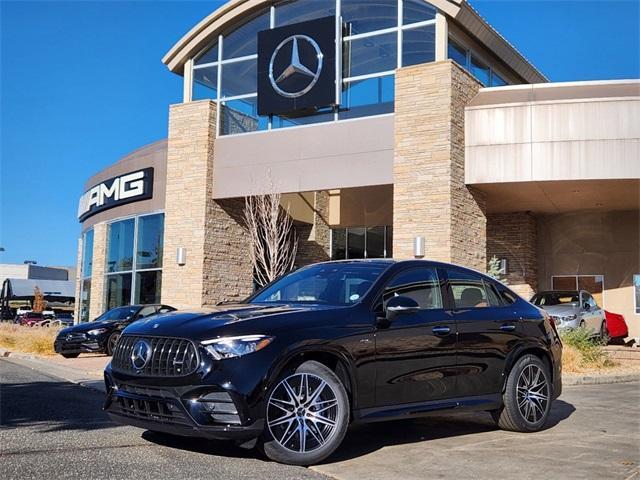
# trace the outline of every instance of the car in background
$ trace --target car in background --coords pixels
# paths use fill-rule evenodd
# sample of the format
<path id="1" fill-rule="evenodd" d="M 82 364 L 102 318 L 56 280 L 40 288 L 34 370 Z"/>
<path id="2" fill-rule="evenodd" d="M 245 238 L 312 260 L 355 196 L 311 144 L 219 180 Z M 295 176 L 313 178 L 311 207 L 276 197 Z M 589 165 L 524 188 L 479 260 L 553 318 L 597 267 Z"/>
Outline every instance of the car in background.
<path id="1" fill-rule="evenodd" d="M 606 325 L 608 336 L 612 340 L 624 338 L 628 336 L 628 327 L 626 323 L 625 319 L 623 315 L 610 312 L 605 310 Z"/>
<path id="2" fill-rule="evenodd" d="M 32 312 L 33 311 L 23 314 L 20 318 L 20 325 L 32 327 L 35 326 L 39 326 L 44 320 L 42 313 Z"/>
<path id="3" fill-rule="evenodd" d="M 608 334 L 604 310 L 599 307 L 591 294 L 584 290 L 554 290 L 540 292 L 533 296 L 530 302 L 543 309 L 550 315 L 559 331 L 564 331 L 579 328 L 585 328 L 594 336 L 606 338 Z"/>
<path id="4" fill-rule="evenodd" d="M 42 311 L 43 318 L 46 319 L 51 319 L 55 318 L 56 314 L 55 313 L 52 309 L 46 309 Z"/>
<path id="5" fill-rule="evenodd" d="M 49 326 L 56 327 L 68 327 L 73 326 L 74 322 L 74 317 L 72 313 L 63 312 L 56 314 L 55 318 L 50 321 Z"/>
<path id="6" fill-rule="evenodd" d="M 157 304 L 146 304 L 144 305 L 132 305 L 114 308 L 106 312 L 91 322 L 81 323 L 74 326 L 62 329 L 58 334 L 54 342 L 54 350 L 66 358 L 75 358 L 81 353 L 105 353 L 111 356 L 123 329 L 132 323 L 159 313 L 166 313 L 176 310 L 172 306 Z"/>
<path id="7" fill-rule="evenodd" d="M 17 308 L 14 320 L 14 324 L 15 323 L 21 324 L 21 318 L 27 313 L 31 312 L 33 308 L 26 306 L 22 306 Z"/>

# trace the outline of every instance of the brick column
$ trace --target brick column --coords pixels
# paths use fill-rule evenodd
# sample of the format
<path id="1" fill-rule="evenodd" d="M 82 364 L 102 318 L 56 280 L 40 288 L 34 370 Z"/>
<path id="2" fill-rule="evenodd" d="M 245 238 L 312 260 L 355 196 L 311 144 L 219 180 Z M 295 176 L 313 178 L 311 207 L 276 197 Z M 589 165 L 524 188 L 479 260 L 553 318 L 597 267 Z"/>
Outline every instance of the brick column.
<path id="1" fill-rule="evenodd" d="M 252 291 L 252 270 L 247 252 L 248 244 L 242 220 L 243 199 L 235 199 L 217 201 L 213 200 L 213 168 L 216 122 L 216 107 L 214 102 L 207 100 L 170 106 L 168 146 L 163 266 L 161 302 L 180 308 L 195 308 L 243 298 Z M 186 249 L 186 265 L 180 266 L 176 264 L 176 252 L 179 246 Z"/>
<path id="2" fill-rule="evenodd" d="M 74 320 L 77 324 L 80 320 L 80 303 L 81 301 L 80 296 L 81 292 L 82 272 L 83 241 L 83 237 L 82 235 L 78 238 L 77 247 L 77 263 L 76 274 L 75 283 L 76 281 L 75 290 L 74 313 Z"/>
<path id="3" fill-rule="evenodd" d="M 487 259 L 495 256 L 499 259 L 507 259 L 507 272 L 506 281 L 515 292 L 528 299 L 537 291 L 538 285 L 537 262 L 537 228 L 535 216 L 527 212 L 514 212 L 516 213 L 492 214 L 487 216 Z"/>
<path id="4" fill-rule="evenodd" d="M 106 259 L 107 237 L 107 223 L 99 223 L 93 226 L 94 231 L 93 248 L 93 258 L 91 282 L 89 317 L 89 321 L 93 320 L 104 312 L 105 308 L 105 273 Z"/>
<path id="5" fill-rule="evenodd" d="M 329 194 L 325 191 L 319 191 L 314 193 L 313 218 L 313 224 L 308 226 L 300 226 L 296 227 L 297 233 L 299 237 L 298 249 L 295 264 L 301 266 L 317 262 L 326 261 L 330 259 L 330 229 L 328 221 L 329 217 Z"/>
<path id="6" fill-rule="evenodd" d="M 426 237 L 426 259 L 451 262 L 486 271 L 486 233 L 485 198 L 481 193 L 466 186 L 464 182 L 464 107 L 476 94 L 481 86 L 473 77 L 451 60 L 437 62 L 398 69 L 396 73 L 395 112 L 395 130 L 393 240 L 394 258 L 413 258 L 413 241 L 415 236 Z"/>

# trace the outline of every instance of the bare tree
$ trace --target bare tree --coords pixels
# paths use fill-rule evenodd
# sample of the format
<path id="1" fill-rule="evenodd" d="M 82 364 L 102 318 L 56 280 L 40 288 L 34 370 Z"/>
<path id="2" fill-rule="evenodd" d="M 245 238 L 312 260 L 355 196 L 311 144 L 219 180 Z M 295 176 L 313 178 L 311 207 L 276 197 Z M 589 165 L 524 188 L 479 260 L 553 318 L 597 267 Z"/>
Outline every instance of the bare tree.
<path id="1" fill-rule="evenodd" d="M 291 216 L 281 206 L 281 195 L 277 193 L 270 193 L 265 195 L 247 197 L 245 201 L 244 218 L 248 231 L 250 242 L 250 257 L 254 271 L 255 279 L 259 286 L 263 286 L 289 271 L 293 268 L 297 250 L 298 240 Z"/>
<path id="2" fill-rule="evenodd" d="M 41 313 L 45 308 L 45 302 L 43 293 L 41 291 L 38 286 L 34 286 L 34 300 L 32 309 L 34 312 Z"/>

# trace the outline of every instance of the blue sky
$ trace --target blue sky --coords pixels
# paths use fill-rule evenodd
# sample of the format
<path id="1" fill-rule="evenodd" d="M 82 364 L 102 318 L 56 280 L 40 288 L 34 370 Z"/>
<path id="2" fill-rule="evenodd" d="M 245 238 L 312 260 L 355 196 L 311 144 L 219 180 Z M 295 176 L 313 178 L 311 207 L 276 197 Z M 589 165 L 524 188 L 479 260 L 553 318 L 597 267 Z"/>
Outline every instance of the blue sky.
<path id="1" fill-rule="evenodd" d="M 181 100 L 181 78 L 169 72 L 161 62 L 161 57 L 185 32 L 222 3 L 215 1 L 137 1 L 62 2 L 0 1 L 0 244 L 6 251 L 0 253 L 0 262 L 22 263 L 24 259 L 33 259 L 42 265 L 74 265 L 80 227 L 76 219 L 77 202 L 87 178 L 136 148 L 166 136 L 168 105 Z M 553 81 L 635 78 L 640 76 L 639 0 L 580 0 L 568 1 L 472 0 L 472 4 L 487 20 Z"/>

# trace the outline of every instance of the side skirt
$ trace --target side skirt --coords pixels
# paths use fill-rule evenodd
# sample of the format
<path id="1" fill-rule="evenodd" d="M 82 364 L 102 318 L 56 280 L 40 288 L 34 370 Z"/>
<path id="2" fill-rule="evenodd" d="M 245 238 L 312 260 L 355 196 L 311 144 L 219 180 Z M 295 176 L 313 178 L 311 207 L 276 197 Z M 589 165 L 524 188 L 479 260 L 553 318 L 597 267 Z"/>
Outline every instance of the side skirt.
<path id="1" fill-rule="evenodd" d="M 481 411 L 499 409 L 502 405 L 502 397 L 500 393 L 495 394 L 438 400 L 425 402 L 419 402 L 362 409 L 354 411 L 354 421 L 364 423 L 389 420 L 404 419 L 419 416 L 424 416 L 434 412 L 448 410 L 458 410 L 463 411 L 477 410 Z"/>

